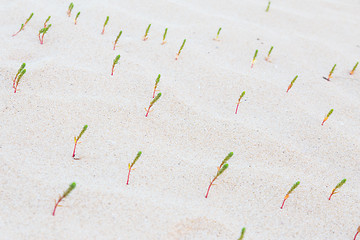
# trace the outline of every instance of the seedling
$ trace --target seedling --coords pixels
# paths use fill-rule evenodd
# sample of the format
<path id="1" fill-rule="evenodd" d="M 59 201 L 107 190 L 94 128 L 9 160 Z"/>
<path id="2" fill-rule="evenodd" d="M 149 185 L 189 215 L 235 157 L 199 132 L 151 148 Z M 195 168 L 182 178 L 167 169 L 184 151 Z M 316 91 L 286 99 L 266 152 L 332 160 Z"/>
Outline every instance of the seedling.
<path id="1" fill-rule="evenodd" d="M 50 20 L 51 16 L 49 16 L 44 23 L 44 28 L 48 27 L 47 26 L 48 21 Z"/>
<path id="2" fill-rule="evenodd" d="M 238 240 L 243 240 L 246 228 L 242 228 L 241 234 Z"/>
<path id="3" fill-rule="evenodd" d="M 43 44 L 44 35 L 45 35 L 51 26 L 51 25 L 50 23 L 47 27 L 43 28 L 39 31 L 39 35 L 38 36 L 41 44 Z"/>
<path id="4" fill-rule="evenodd" d="M 67 13 L 68 17 L 72 16 L 71 15 L 72 10 L 74 6 L 73 2 L 71 2 L 68 8 Z"/>
<path id="5" fill-rule="evenodd" d="M 32 12 L 24 24 L 22 24 L 20 29 L 19 30 L 19 31 L 12 35 L 13 37 L 17 35 L 19 32 L 23 30 L 25 26 L 30 20 L 34 14 Z"/>
<path id="6" fill-rule="evenodd" d="M 13 80 L 13 87 L 15 90 L 15 87 L 16 81 L 19 75 L 24 69 L 26 65 L 27 64 L 23 63 L 22 64 L 18 70 L 18 71 L 14 79 Z"/>
<path id="7" fill-rule="evenodd" d="M 253 68 L 254 63 L 255 63 L 258 52 L 257 48 L 256 50 L 252 61 L 251 68 Z"/>
<path id="8" fill-rule="evenodd" d="M 356 240 L 356 238 L 360 231 L 360 225 L 357 230 L 357 232 L 354 237 L 354 240 Z"/>
<path id="9" fill-rule="evenodd" d="M 182 44 L 177 54 L 176 55 L 175 61 L 176 60 L 178 60 L 178 58 L 186 42 L 186 39 L 184 39 Z"/>
<path id="10" fill-rule="evenodd" d="M 236 109 L 235 114 L 237 114 L 238 108 L 241 100 L 245 94 L 245 91 L 243 91 L 238 100 Z"/>
<path id="11" fill-rule="evenodd" d="M 221 27 L 218 29 L 217 36 L 212 40 L 219 41 L 219 38 L 218 40 L 220 32 L 222 29 Z"/>
<path id="12" fill-rule="evenodd" d="M 116 38 L 114 45 L 113 50 L 115 50 L 117 43 L 119 39 L 122 34 L 122 31 L 120 31 Z"/>
<path id="13" fill-rule="evenodd" d="M 16 80 L 15 86 L 14 89 L 14 93 L 16 93 L 19 82 L 22 77 L 26 72 L 26 69 L 25 69 L 21 70 L 21 71 Z"/>
<path id="14" fill-rule="evenodd" d="M 327 120 L 332 113 L 333 111 L 333 110 L 332 108 L 324 119 L 321 125 L 322 125 L 326 122 L 324 121 L 328 121 Z"/>
<path id="15" fill-rule="evenodd" d="M 132 168 L 136 162 L 140 157 L 142 153 L 143 152 L 139 151 L 136 156 L 132 163 L 130 165 L 130 162 L 128 166 L 129 170 L 127 179 L 127 183 L 126 183 L 128 186 L 129 182 L 130 173 L 132 169 Z M 133 170 L 135 170 L 134 168 Z"/>
<path id="16" fill-rule="evenodd" d="M 156 97 L 154 98 L 153 99 L 150 103 L 149 107 L 146 109 L 145 107 L 146 112 L 147 110 L 145 117 L 147 117 L 149 113 L 150 109 L 154 104 L 161 96 L 161 93 L 158 93 Z"/>
<path id="17" fill-rule="evenodd" d="M 357 62 L 350 73 L 350 75 L 353 75 L 355 70 L 356 70 L 357 66 L 358 66 L 359 62 Z"/>
<path id="18" fill-rule="evenodd" d="M 69 195 L 72 190 L 74 190 L 75 186 L 76 188 L 76 183 L 74 182 L 70 184 L 68 188 L 63 194 L 61 197 L 60 195 L 58 201 L 55 200 L 55 205 L 52 215 L 55 216 L 55 212 L 58 206 L 62 206 L 58 204 L 63 200 L 63 199 Z"/>
<path id="19" fill-rule="evenodd" d="M 207 198 L 209 193 L 209 191 L 211 187 L 213 184 L 213 183 L 217 178 L 218 177 L 228 168 L 228 164 L 226 162 L 217 172 L 216 176 L 212 179 L 212 182 L 211 180 L 205 197 L 206 198 Z"/>
<path id="20" fill-rule="evenodd" d="M 72 157 L 75 159 L 75 153 L 76 147 L 77 145 L 79 140 L 86 130 L 87 130 L 88 126 L 89 125 L 84 125 L 83 129 L 82 130 L 78 136 L 77 138 L 75 135 L 74 140 L 75 143 Z"/>
<path id="21" fill-rule="evenodd" d="M 330 80 L 332 77 L 332 75 L 336 66 L 336 65 L 335 63 L 329 74 L 327 78 L 325 77 L 323 77 L 325 80 L 330 81 Z"/>
<path id="22" fill-rule="evenodd" d="M 269 59 L 271 53 L 273 49 L 273 46 L 271 46 L 271 47 L 266 58 L 265 59 L 265 60 L 270 62 Z"/>
<path id="23" fill-rule="evenodd" d="M 268 12 L 270 7 L 271 1 L 269 1 L 266 9 L 266 12 Z"/>
<path id="24" fill-rule="evenodd" d="M 162 45 L 166 44 L 166 41 L 165 41 L 168 29 L 169 28 L 165 28 L 165 30 L 163 36 L 163 40 L 161 44 Z"/>
<path id="25" fill-rule="evenodd" d="M 155 84 L 153 94 L 153 99 L 155 96 L 155 92 L 160 90 L 157 90 L 157 87 L 160 80 L 161 75 L 159 74 L 155 82 Z"/>
<path id="26" fill-rule="evenodd" d="M 285 92 L 288 92 L 292 87 L 294 83 L 298 77 L 298 76 L 297 74 L 291 82 L 289 86 L 288 87 L 287 91 Z"/>
<path id="27" fill-rule="evenodd" d="M 117 55 L 113 61 L 112 70 L 111 76 L 112 74 L 113 76 L 114 70 L 114 68 L 117 63 L 118 65 L 119 58 L 120 60 L 120 55 Z"/>
<path id="28" fill-rule="evenodd" d="M 219 167 L 218 168 L 219 171 L 225 163 L 226 164 L 229 159 L 233 156 L 233 152 L 230 152 L 224 159 L 221 163 Z"/>
<path id="29" fill-rule="evenodd" d="M 330 201 L 332 196 L 332 195 L 337 194 L 335 193 L 339 193 L 335 191 L 340 188 L 341 186 L 342 188 L 342 186 L 346 181 L 346 179 L 343 179 L 342 181 L 338 183 L 334 189 L 333 189 L 331 194 L 329 198 Z"/>
<path id="30" fill-rule="evenodd" d="M 78 12 L 74 20 L 74 24 L 76 25 L 77 24 L 77 20 L 80 14 L 80 12 Z"/>
<path id="31" fill-rule="evenodd" d="M 149 24 L 146 30 L 145 34 L 143 38 L 143 41 L 146 41 L 148 38 L 148 33 L 150 29 L 151 25 L 152 24 Z"/>
<path id="32" fill-rule="evenodd" d="M 297 188 L 300 183 L 298 180 L 291 188 L 287 193 L 285 197 L 284 198 L 281 208 L 282 209 L 286 200 L 288 199 L 289 195 L 293 192 L 295 188 Z"/>
<path id="33" fill-rule="evenodd" d="M 107 16 L 105 21 L 103 27 L 101 34 L 104 34 L 105 28 L 109 20 L 109 16 Z"/>

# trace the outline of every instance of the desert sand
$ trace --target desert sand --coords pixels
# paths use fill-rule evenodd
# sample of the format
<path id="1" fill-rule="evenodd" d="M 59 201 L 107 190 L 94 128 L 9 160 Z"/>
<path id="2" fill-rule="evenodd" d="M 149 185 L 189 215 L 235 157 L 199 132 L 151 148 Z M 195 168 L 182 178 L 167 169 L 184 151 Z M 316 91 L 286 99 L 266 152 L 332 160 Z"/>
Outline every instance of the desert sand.
<path id="1" fill-rule="evenodd" d="M 241 228 L 246 227 L 245 240 L 260 240 L 321 239 L 334 240 L 353 239 L 360 222 L 360 137 L 360 68 L 352 76 L 348 74 L 360 57 L 360 3 L 356 0 L 334 0 L 272 1 L 269 12 L 265 12 L 268 0 L 219 1 L 213 0 L 103 1 L 75 0 L 71 18 L 65 14 L 71 1 L 10 1 L 0 0 L 0 83 L 0 239 L 239 239 Z M 220 163 L 229 152 L 234 152 L 227 169 L 218 179 L 205 200 L 206 190 Z M 159 73 L 161 77 L 158 88 L 162 94 L 146 119 L 144 110 L 150 103 L 155 80 Z M 54 201 L 65 191 L 72 181 L 78 184 L 53 215 Z M 20 83 L 18 93 L 13 93 L 12 80 L 23 61 L 27 70 Z M 52 24 L 41 46 L 37 35 L 48 15 Z M 72 159 L 74 140 L 85 124 L 89 126 L 76 150 L 77 160 Z M 126 185 L 128 166 L 139 150 L 142 154 L 130 176 L 130 184 Z M 286 201 L 284 209 L 280 209 L 285 194 L 296 181 L 302 182 Z M 345 177 L 347 181 L 337 194 L 328 200 L 331 191 Z M 12 37 L 32 11 L 35 15 L 17 36 Z M 122 56 L 111 77 L 112 61 L 118 53 Z M 338 64 L 330 82 L 324 80 L 334 64 Z M 242 91 L 247 91 L 235 115 L 236 102 Z M 184 38 L 186 43 L 177 62 L 175 56 Z M 114 52 L 113 43 L 120 30 L 124 31 Z M 100 35 L 106 16 L 110 17 L 104 36 Z M 142 40 L 146 27 L 151 23 L 148 41 Z M 249 68 L 256 48 L 259 52 L 254 67 Z M 322 127 L 321 122 L 331 108 L 335 110 Z M 295 75 L 299 76 L 290 91 L 285 91 Z M 271 46 L 275 46 L 268 63 L 264 59 Z M 166 45 L 161 45 L 163 32 L 168 27 Z M 217 42 L 213 40 L 219 27 L 223 27 Z M 81 11 L 77 25 L 73 25 L 77 11 Z"/>

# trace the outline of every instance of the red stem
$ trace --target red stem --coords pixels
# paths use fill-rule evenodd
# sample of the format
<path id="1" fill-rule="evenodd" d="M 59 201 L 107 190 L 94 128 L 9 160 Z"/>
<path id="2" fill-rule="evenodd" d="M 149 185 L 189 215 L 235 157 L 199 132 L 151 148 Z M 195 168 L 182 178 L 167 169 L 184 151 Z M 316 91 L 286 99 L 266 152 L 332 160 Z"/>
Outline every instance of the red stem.
<path id="1" fill-rule="evenodd" d="M 22 27 L 19 31 L 12 35 L 12 37 L 16 36 L 23 28 Z"/>
<path id="2" fill-rule="evenodd" d="M 111 75 L 113 76 L 114 70 L 115 65 L 112 66 L 112 71 Z"/>
<path id="3" fill-rule="evenodd" d="M 284 198 L 281 208 L 282 209 L 287 198 Z"/>
<path id="4" fill-rule="evenodd" d="M 150 104 L 147 110 L 146 116 L 144 117 L 147 117 L 149 113 L 151 106 Z"/>
<path id="5" fill-rule="evenodd" d="M 334 193 L 332 192 L 330 196 L 329 195 L 329 200 L 331 200 L 331 198 Z"/>
<path id="6" fill-rule="evenodd" d="M 113 50 L 115 50 L 116 45 L 116 41 L 114 44 Z"/>
<path id="7" fill-rule="evenodd" d="M 128 186 L 130 174 L 131 170 L 131 167 L 130 166 L 127 179 L 127 183 L 126 183 Z"/>
<path id="8" fill-rule="evenodd" d="M 77 140 L 76 139 L 75 143 L 72 157 L 74 158 L 75 156 L 75 152 L 77 144 Z"/>
<path id="9" fill-rule="evenodd" d="M 41 41 L 40 32 L 38 36 L 39 38 L 41 45 L 42 43 L 42 39 Z"/>
<path id="10" fill-rule="evenodd" d="M 43 33 L 41 40 L 41 44 L 43 44 L 43 40 L 44 36 L 45 33 Z"/>
<path id="11" fill-rule="evenodd" d="M 359 233 L 359 231 L 358 231 L 355 236 L 354 239 L 355 240 L 357 236 Z"/>
<path id="12" fill-rule="evenodd" d="M 153 95 L 153 99 L 155 97 L 156 87 L 154 87 Z"/>
<path id="13" fill-rule="evenodd" d="M 285 92 L 287 92 L 291 89 L 292 85 L 290 84 L 288 87 L 287 91 Z"/>
<path id="14" fill-rule="evenodd" d="M 56 202 L 53 212 L 53 214 L 51 215 L 55 216 L 55 212 L 58 205 L 63 198 L 61 196 L 58 201 Z"/>
<path id="15" fill-rule="evenodd" d="M 207 198 L 209 193 L 209 191 L 213 183 L 216 178 L 214 178 L 210 183 L 210 184 L 207 191 L 205 198 Z"/>
<path id="16" fill-rule="evenodd" d="M 238 102 L 236 109 L 235 115 L 236 114 L 237 114 L 238 109 L 239 105 L 240 102 Z"/>
<path id="17" fill-rule="evenodd" d="M 104 34 L 105 28 L 104 26 L 101 34 Z"/>

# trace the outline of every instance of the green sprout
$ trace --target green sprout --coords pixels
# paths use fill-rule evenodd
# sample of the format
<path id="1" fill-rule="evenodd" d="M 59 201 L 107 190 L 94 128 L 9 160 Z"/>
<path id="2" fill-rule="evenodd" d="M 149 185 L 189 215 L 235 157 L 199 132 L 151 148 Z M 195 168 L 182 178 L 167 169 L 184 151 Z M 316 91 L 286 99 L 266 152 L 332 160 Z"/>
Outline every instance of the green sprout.
<path id="1" fill-rule="evenodd" d="M 120 57 L 120 55 L 117 55 L 113 61 L 112 70 L 111 76 L 112 74 L 113 76 L 114 70 L 114 68 L 116 64 L 118 64 Z"/>
<path id="2" fill-rule="evenodd" d="M 217 168 L 220 169 L 221 169 L 224 164 L 226 164 L 229 159 L 233 156 L 233 152 L 230 152 L 224 159 L 221 163 L 219 167 Z"/>
<path id="3" fill-rule="evenodd" d="M 255 63 L 258 52 L 258 50 L 257 48 L 254 54 L 254 56 L 252 60 L 251 68 L 253 68 L 254 63 Z"/>
<path id="4" fill-rule="evenodd" d="M 160 90 L 157 90 L 157 87 L 160 80 L 161 75 L 159 74 L 155 82 L 155 84 L 153 94 L 153 99 L 155 96 L 155 92 Z"/>
<path id="5" fill-rule="evenodd" d="M 175 61 L 176 60 L 178 60 L 178 58 L 186 42 L 186 39 L 184 39 L 182 44 L 177 54 L 176 55 Z"/>
<path id="6" fill-rule="evenodd" d="M 20 73 L 22 72 L 26 65 L 26 63 L 22 63 L 22 64 L 18 70 L 18 71 L 14 79 L 13 80 L 13 87 L 15 90 L 15 87 L 16 81 Z"/>
<path id="7" fill-rule="evenodd" d="M 268 12 L 270 7 L 271 1 L 269 1 L 266 9 L 266 12 Z"/>
<path id="8" fill-rule="evenodd" d="M 74 6 L 73 2 L 71 2 L 68 8 L 67 13 L 68 17 L 72 16 L 71 15 L 72 10 Z"/>
<path id="9" fill-rule="evenodd" d="M 76 25 L 77 24 L 77 20 L 80 14 L 80 12 L 78 12 L 74 20 L 74 24 Z"/>
<path id="10" fill-rule="evenodd" d="M 325 80 L 330 81 L 330 80 L 332 77 L 332 75 L 335 69 L 336 65 L 335 63 L 331 70 L 327 78 L 325 77 L 323 77 Z"/>
<path id="11" fill-rule="evenodd" d="M 151 25 L 152 24 L 149 24 L 145 32 L 145 34 L 143 38 L 143 39 L 145 42 L 148 38 L 148 33 L 150 29 Z"/>
<path id="12" fill-rule="evenodd" d="M 47 26 L 47 22 L 50 20 L 51 16 L 49 16 L 44 23 L 44 28 L 48 27 Z"/>
<path id="13" fill-rule="evenodd" d="M 333 112 L 333 109 L 331 109 L 326 116 L 323 121 L 321 125 L 323 125 L 325 121 L 327 121 L 330 116 Z"/>
<path id="14" fill-rule="evenodd" d="M 243 91 L 240 96 L 238 100 L 236 109 L 235 114 L 237 114 L 238 108 L 241 100 L 244 96 L 245 95 L 245 91 Z"/>
<path id="15" fill-rule="evenodd" d="M 146 118 L 148 116 L 150 109 L 154 104 L 161 96 L 161 93 L 158 93 L 156 97 L 154 98 L 153 99 L 150 103 L 149 107 L 146 109 L 145 107 L 145 109 L 147 112 L 145 116 Z"/>
<path id="16" fill-rule="evenodd" d="M 219 37 L 220 31 L 223 29 L 220 27 L 217 32 L 217 35 L 213 40 L 219 41 Z"/>
<path id="17" fill-rule="evenodd" d="M 84 134 L 88 127 L 88 125 L 84 125 L 83 129 L 82 130 L 78 136 L 78 137 L 75 136 L 74 138 L 75 144 L 72 157 L 75 158 L 75 153 L 76 147 L 78 143 L 79 140 L 83 134 Z"/>
<path id="18" fill-rule="evenodd" d="M 130 162 L 128 167 L 129 169 L 127 180 L 127 184 L 126 182 L 127 186 L 129 183 L 130 171 L 131 173 L 132 168 L 136 162 L 140 157 L 142 153 L 143 152 L 139 151 L 136 156 L 132 163 L 130 165 Z"/>
<path id="19" fill-rule="evenodd" d="M 103 26 L 102 33 L 100 34 L 104 34 L 105 28 L 108 23 L 109 20 L 109 16 L 107 16 Z"/>
<path id="20" fill-rule="evenodd" d="M 163 45 L 167 42 L 165 41 L 168 29 L 169 28 L 165 28 L 165 30 L 163 36 L 163 40 L 161 44 L 162 45 Z"/>
<path id="21" fill-rule="evenodd" d="M 285 92 L 288 92 L 292 87 L 294 83 L 298 77 L 298 76 L 297 74 L 291 82 L 289 86 L 288 87 L 287 91 Z"/>
<path id="22" fill-rule="evenodd" d="M 74 182 L 70 184 L 68 188 L 63 194 L 63 195 L 59 197 L 58 201 L 55 201 L 55 205 L 52 215 L 55 216 L 55 212 L 57 207 L 62 205 L 59 205 L 59 204 L 63 199 L 69 195 L 71 191 L 75 189 L 76 185 L 76 183 Z"/>
<path id="23" fill-rule="evenodd" d="M 29 22 L 32 17 L 33 17 L 34 13 L 31 13 L 29 17 L 27 19 L 24 24 L 21 24 L 21 26 L 19 30 L 19 31 L 12 35 L 13 37 L 17 35 L 18 33 L 24 29 L 25 25 Z"/>
<path id="24" fill-rule="evenodd" d="M 300 183 L 298 180 L 294 185 L 293 183 L 293 185 L 290 190 L 289 190 L 284 198 L 281 208 L 282 209 L 286 200 L 287 200 L 290 194 L 297 188 Z"/>
<path id="25" fill-rule="evenodd" d="M 20 73 L 17 77 L 14 89 L 14 93 L 16 93 L 18 85 L 21 79 L 26 72 L 26 69 L 22 69 Z"/>
<path id="26" fill-rule="evenodd" d="M 350 73 L 350 75 L 353 75 L 355 70 L 356 70 L 357 66 L 358 66 L 359 62 L 357 62 Z"/>
<path id="27" fill-rule="evenodd" d="M 342 181 L 338 183 L 332 191 L 330 196 L 329 199 L 330 201 L 332 196 L 333 195 L 335 194 L 339 192 L 336 192 L 336 190 L 343 186 L 344 183 L 345 185 L 346 179 L 342 179 L 344 180 L 340 180 Z"/>
<path id="28" fill-rule="evenodd" d="M 212 186 L 214 181 L 228 168 L 228 163 L 225 163 L 217 172 L 216 176 L 212 179 L 212 182 L 211 180 L 205 197 L 206 198 L 207 198 L 209 193 L 209 191 L 211 187 Z"/>
<path id="29" fill-rule="evenodd" d="M 271 47 L 266 58 L 264 59 L 267 61 L 269 61 L 269 58 L 271 53 L 273 49 L 273 46 L 271 46 Z"/>
<path id="30" fill-rule="evenodd" d="M 246 229 L 245 227 L 243 228 L 242 229 L 241 234 L 238 240 L 243 240 Z"/>
<path id="31" fill-rule="evenodd" d="M 117 43 L 119 39 L 122 34 L 122 31 L 120 31 L 116 38 L 114 45 L 113 50 L 115 50 Z"/>
<path id="32" fill-rule="evenodd" d="M 51 26 L 51 24 L 48 25 L 48 26 L 41 29 L 40 28 L 39 34 L 38 36 L 41 44 L 43 44 L 44 35 L 45 35 Z"/>

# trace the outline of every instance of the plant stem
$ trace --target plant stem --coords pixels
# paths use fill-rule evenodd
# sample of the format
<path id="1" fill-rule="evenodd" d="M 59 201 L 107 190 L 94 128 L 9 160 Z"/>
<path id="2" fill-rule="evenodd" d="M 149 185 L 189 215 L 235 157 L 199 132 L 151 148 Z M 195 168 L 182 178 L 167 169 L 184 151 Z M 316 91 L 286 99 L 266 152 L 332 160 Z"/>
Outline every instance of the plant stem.
<path id="1" fill-rule="evenodd" d="M 55 216 L 55 212 L 59 203 L 60 203 L 63 198 L 61 196 L 57 202 L 56 202 L 52 215 Z"/>
<path id="2" fill-rule="evenodd" d="M 254 64 L 255 63 L 258 52 L 258 49 L 256 49 L 252 62 L 251 67 L 252 69 Z"/>
<path id="3" fill-rule="evenodd" d="M 107 16 L 105 21 L 103 27 L 101 34 L 103 35 L 105 30 L 105 28 L 109 20 L 109 16 Z"/>
<path id="4" fill-rule="evenodd" d="M 165 28 L 165 30 L 163 36 L 163 40 L 161 44 L 162 45 L 163 45 L 167 42 L 165 41 L 166 37 L 168 28 Z"/>
<path id="5" fill-rule="evenodd" d="M 73 153 L 72 157 L 74 158 L 75 156 L 75 152 L 78 140 L 75 140 L 75 145 L 74 146 Z"/>
<path id="6" fill-rule="evenodd" d="M 206 194 L 205 198 L 207 198 L 209 193 L 209 191 L 213 183 L 216 179 L 216 177 L 211 181 Z"/>
<path id="7" fill-rule="evenodd" d="M 242 94 L 241 94 L 239 99 L 238 100 L 237 106 L 236 109 L 235 114 L 237 114 L 238 109 L 240 102 L 242 98 L 245 94 L 245 91 L 243 91 Z"/>
<path id="8" fill-rule="evenodd" d="M 356 70 L 357 66 L 358 66 L 359 62 L 357 62 L 350 73 L 350 75 L 353 75 L 355 70 Z"/>

